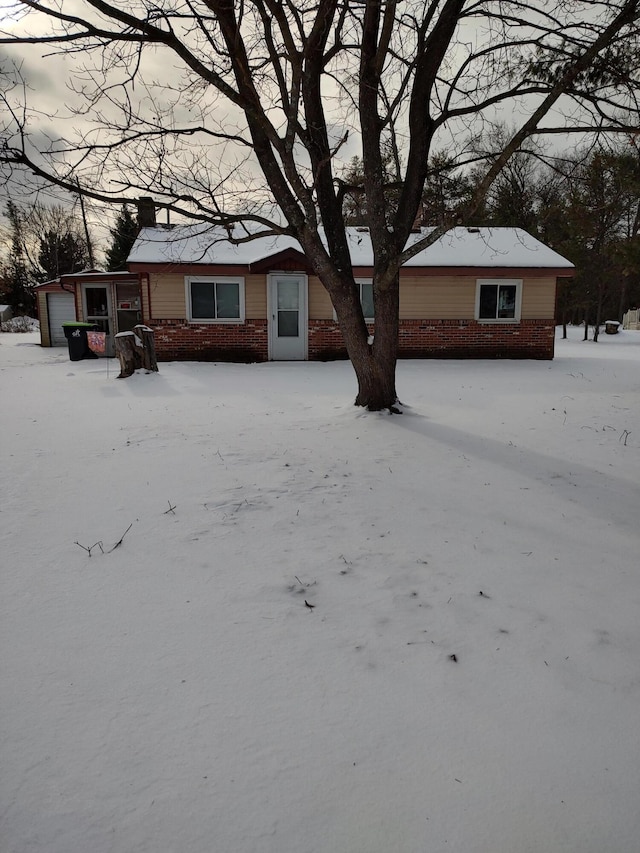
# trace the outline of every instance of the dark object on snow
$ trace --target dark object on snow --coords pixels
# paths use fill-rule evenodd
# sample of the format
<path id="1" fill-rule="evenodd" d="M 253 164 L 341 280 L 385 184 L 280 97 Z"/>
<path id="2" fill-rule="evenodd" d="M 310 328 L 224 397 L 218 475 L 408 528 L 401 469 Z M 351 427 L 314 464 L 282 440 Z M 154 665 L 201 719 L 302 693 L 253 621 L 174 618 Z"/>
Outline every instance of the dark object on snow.
<path id="1" fill-rule="evenodd" d="M 84 359 L 91 359 L 99 357 L 89 349 L 87 334 L 89 330 L 97 330 L 98 328 L 95 324 L 72 321 L 66 321 L 62 326 L 68 345 L 69 357 L 71 361 L 78 361 Z"/>
<path id="2" fill-rule="evenodd" d="M 315 605 L 310 604 L 305 598 L 304 604 L 305 602 L 305 606 L 310 609 L 314 609 L 315 607 Z"/>
<path id="3" fill-rule="evenodd" d="M 458 661 L 458 659 L 455 653 L 453 655 L 452 653 L 449 657 L 450 660 L 457 663 Z"/>
<path id="4" fill-rule="evenodd" d="M 116 354 L 120 361 L 121 371 L 118 378 L 126 378 L 132 375 L 138 369 L 143 368 L 148 372 L 158 372 L 153 330 L 144 325 L 136 325 L 132 331 L 122 332 L 115 336 L 115 344 Z"/>

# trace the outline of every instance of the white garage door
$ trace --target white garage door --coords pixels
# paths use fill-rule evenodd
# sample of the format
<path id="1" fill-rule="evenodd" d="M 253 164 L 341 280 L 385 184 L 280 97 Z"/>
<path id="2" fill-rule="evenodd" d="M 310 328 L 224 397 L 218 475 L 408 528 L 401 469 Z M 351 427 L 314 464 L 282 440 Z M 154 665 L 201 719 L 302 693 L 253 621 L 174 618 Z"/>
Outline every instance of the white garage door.
<path id="1" fill-rule="evenodd" d="M 49 320 L 49 327 L 52 346 L 65 346 L 67 342 L 62 327 L 63 322 L 75 320 L 75 302 L 73 294 L 65 293 L 57 294 L 51 293 L 47 295 L 47 301 Z"/>

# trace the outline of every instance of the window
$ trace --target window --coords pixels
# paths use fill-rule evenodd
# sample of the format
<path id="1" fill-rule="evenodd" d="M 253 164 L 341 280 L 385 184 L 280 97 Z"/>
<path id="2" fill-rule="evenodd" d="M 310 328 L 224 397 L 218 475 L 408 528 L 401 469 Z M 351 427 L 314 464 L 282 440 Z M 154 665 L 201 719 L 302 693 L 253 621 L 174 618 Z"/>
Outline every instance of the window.
<path id="1" fill-rule="evenodd" d="M 374 311 L 373 288 L 373 283 L 369 280 L 356 280 L 356 284 L 359 288 L 360 300 L 365 320 L 370 323 L 374 323 Z M 334 309 L 333 316 L 335 321 L 338 319 Z"/>
<path id="2" fill-rule="evenodd" d="M 189 321 L 196 322 L 238 323 L 244 321 L 244 278 L 227 278 L 200 276 L 200 277 L 186 277 L 186 283 L 188 314 Z"/>
<path id="3" fill-rule="evenodd" d="M 476 319 L 482 322 L 520 322 L 522 280 L 478 280 L 476 295 Z"/>
<path id="4" fill-rule="evenodd" d="M 373 322 L 374 316 L 373 282 L 369 281 L 357 281 L 360 291 L 360 300 L 365 320 Z"/>

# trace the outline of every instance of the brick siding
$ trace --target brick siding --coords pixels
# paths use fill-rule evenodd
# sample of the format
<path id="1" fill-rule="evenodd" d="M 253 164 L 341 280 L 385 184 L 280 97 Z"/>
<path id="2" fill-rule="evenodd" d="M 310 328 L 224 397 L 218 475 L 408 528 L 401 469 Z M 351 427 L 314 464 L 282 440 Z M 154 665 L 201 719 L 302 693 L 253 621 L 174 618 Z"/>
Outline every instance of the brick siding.
<path id="1" fill-rule="evenodd" d="M 195 324 L 177 320 L 159 320 L 149 323 L 150 327 L 154 329 L 156 353 L 159 361 L 186 360 L 202 361 L 255 362 L 268 360 L 268 346 L 267 319 L 262 320 L 248 320 L 241 324 Z"/>
<path id="2" fill-rule="evenodd" d="M 399 357 L 404 358 L 515 358 L 552 359 L 554 354 L 555 327 L 552 320 L 523 320 L 517 324 L 481 324 L 473 320 L 404 320 L 400 322 L 399 345 Z M 180 360 L 254 362 L 268 360 L 268 335 L 267 320 L 248 320 L 243 324 L 191 324 L 184 321 L 160 320 L 149 324 L 154 328 L 157 357 L 160 361 Z M 308 353 L 309 360 L 343 359 L 347 357 L 341 333 L 336 323 L 331 320 L 309 320 Z"/>
<path id="3" fill-rule="evenodd" d="M 553 319 L 541 320 L 522 320 L 515 324 L 483 324 L 473 320 L 440 320 L 434 321 L 406 320 L 400 322 L 399 351 L 401 357 L 412 358 L 505 358 L 552 359 L 554 355 L 555 327 Z"/>
<path id="4" fill-rule="evenodd" d="M 519 358 L 552 359 L 554 354 L 555 329 L 553 320 L 523 320 L 516 324 L 482 324 L 472 320 L 401 320 L 399 335 L 399 357 L 404 358 Z M 325 360 L 333 358 L 347 358 L 339 329 L 334 321 L 309 321 L 309 360 Z M 368 328 L 373 334 L 373 326 Z"/>

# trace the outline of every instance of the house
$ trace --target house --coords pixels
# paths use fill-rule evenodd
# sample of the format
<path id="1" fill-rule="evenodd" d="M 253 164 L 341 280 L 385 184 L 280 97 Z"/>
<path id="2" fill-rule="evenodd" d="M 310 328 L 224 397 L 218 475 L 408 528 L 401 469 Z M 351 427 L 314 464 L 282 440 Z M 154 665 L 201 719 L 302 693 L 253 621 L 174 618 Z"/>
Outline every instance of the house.
<path id="1" fill-rule="evenodd" d="M 241 243 L 232 242 L 224 229 L 202 224 L 173 227 L 152 225 L 142 228 L 128 258 L 128 273 L 89 273 L 67 276 L 39 288 L 39 306 L 48 312 L 48 344 L 43 331 L 43 345 L 51 345 L 60 313 L 52 320 L 52 298 L 61 299 L 61 288 L 75 297 L 64 308 L 76 311 L 76 319 L 95 322 L 108 332 L 125 331 L 134 316 L 154 329 L 158 360 L 245 361 L 284 360 L 323 360 L 347 357 L 331 301 L 295 240 L 283 236 L 263 237 Z M 571 263 L 519 228 L 456 228 L 405 263 L 400 274 L 399 357 L 495 357 L 552 359 L 554 350 L 556 280 L 574 275 Z M 348 228 L 352 263 L 365 314 L 373 335 L 372 246 L 366 228 Z M 426 232 L 422 231 L 410 239 L 417 240 Z"/>
<path id="2" fill-rule="evenodd" d="M 8 322 L 12 318 L 13 314 L 11 306 L 7 304 L 0 304 L 0 323 Z"/>
<path id="3" fill-rule="evenodd" d="M 239 244 L 232 243 L 224 230 L 202 225 L 142 228 L 128 260 L 129 270 L 141 276 L 145 322 L 154 329 L 159 359 L 229 360 L 313 360 L 345 357 L 346 353 L 329 295 L 315 276 L 295 239 L 280 237 L 265 237 Z M 400 326 L 399 353 L 401 357 L 497 357 L 550 359 L 554 355 L 556 278 L 574 274 L 571 263 L 522 230 L 513 228 L 457 228 L 405 263 L 400 274 Z M 367 321 L 373 334 L 372 247 L 367 229 L 348 228 L 353 267 Z M 411 235 L 417 241 L 424 232 Z"/>

